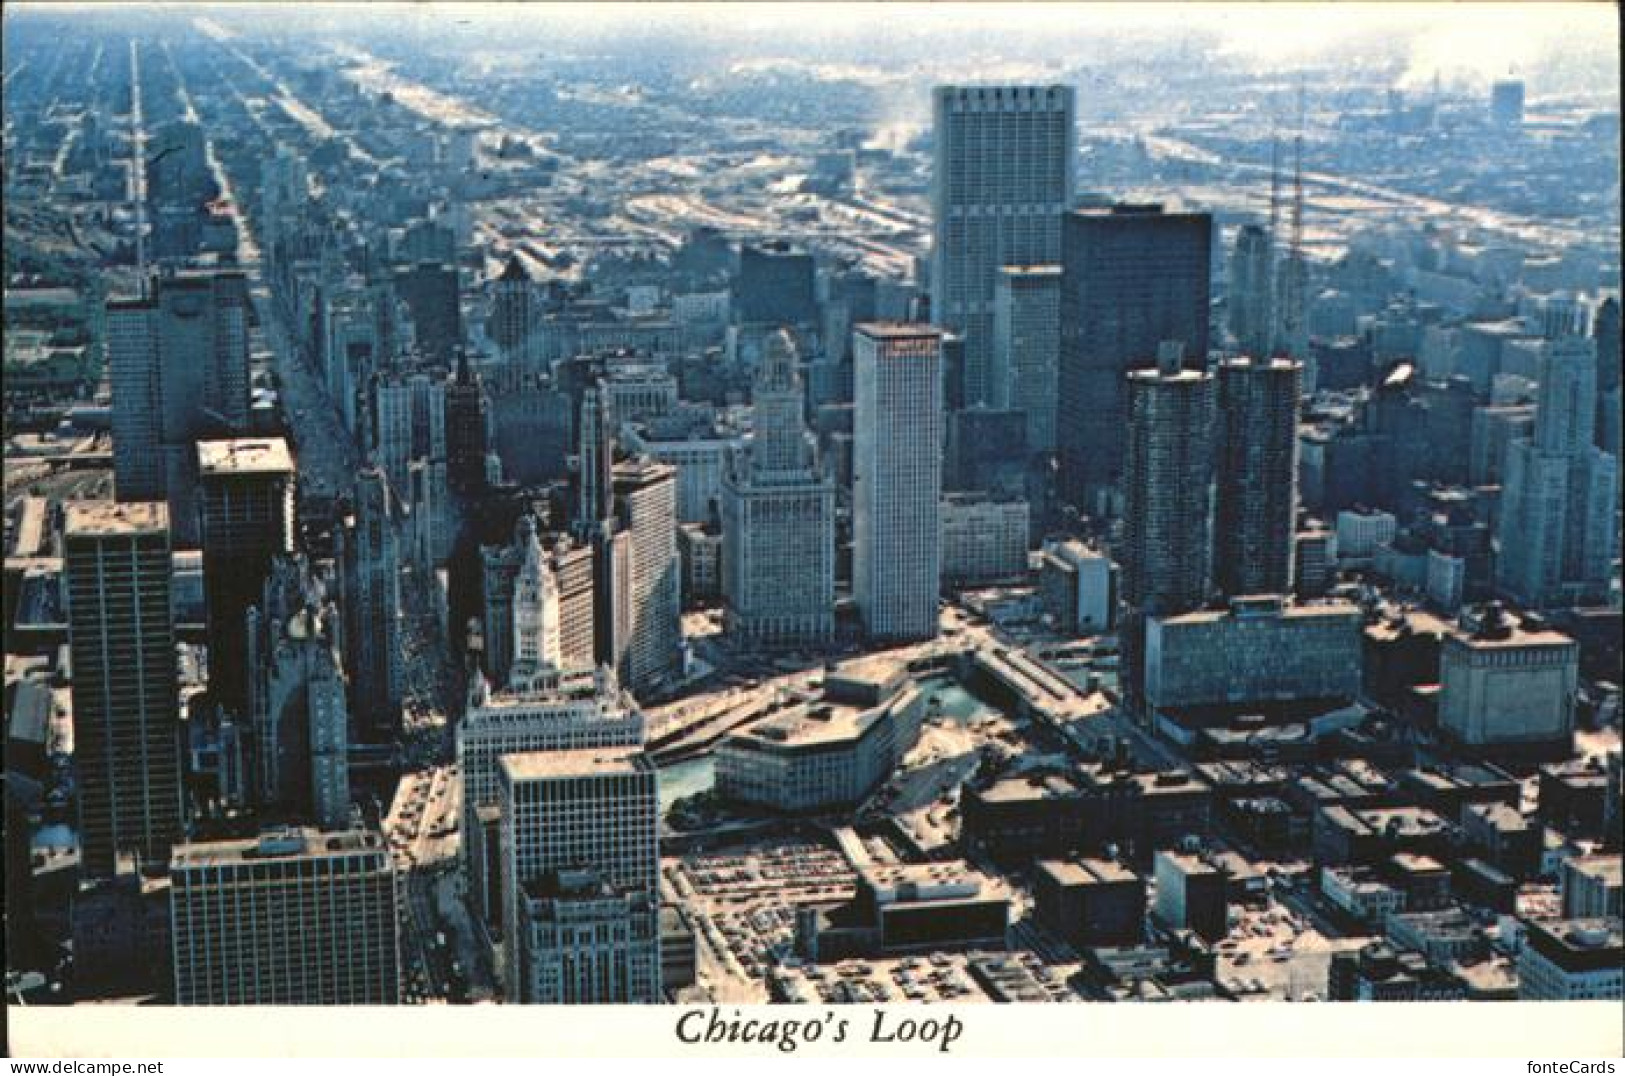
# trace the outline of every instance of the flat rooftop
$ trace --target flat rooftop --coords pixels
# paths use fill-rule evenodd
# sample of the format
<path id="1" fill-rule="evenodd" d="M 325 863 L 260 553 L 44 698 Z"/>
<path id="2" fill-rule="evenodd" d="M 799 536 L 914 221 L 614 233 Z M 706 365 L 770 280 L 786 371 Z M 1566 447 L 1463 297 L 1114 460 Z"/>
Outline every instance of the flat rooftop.
<path id="1" fill-rule="evenodd" d="M 68 536 L 83 535 L 90 536 L 168 532 L 169 524 L 167 504 L 163 502 L 135 502 L 123 503 L 99 501 L 69 501 L 64 506 L 64 531 Z"/>
<path id="2" fill-rule="evenodd" d="M 367 852 L 378 853 L 384 863 L 389 862 L 380 834 L 364 830 L 326 832 L 310 827 L 292 827 L 263 833 L 259 837 L 177 845 L 172 854 L 171 870 L 303 859 L 318 859 Z"/>
<path id="3" fill-rule="evenodd" d="M 947 335 L 943 329 L 928 324 L 896 322 L 872 321 L 859 323 L 854 327 L 854 331 L 874 339 L 920 339 L 924 338 L 939 339 Z"/>
<path id="4" fill-rule="evenodd" d="M 500 765 L 509 782 L 552 778 L 630 775 L 652 771 L 653 767 L 641 747 L 605 747 L 517 753 L 501 756 Z"/>
<path id="5" fill-rule="evenodd" d="M 292 473 L 294 469 L 293 457 L 284 438 L 258 438 L 205 441 L 198 442 L 198 458 L 200 470 L 203 474 L 221 474 Z"/>
<path id="6" fill-rule="evenodd" d="M 1086 858 L 1079 860 L 1044 860 L 1038 863 L 1037 868 L 1061 885 L 1088 885 L 1133 882 L 1138 881 L 1138 876 L 1120 863 L 1101 859 Z"/>

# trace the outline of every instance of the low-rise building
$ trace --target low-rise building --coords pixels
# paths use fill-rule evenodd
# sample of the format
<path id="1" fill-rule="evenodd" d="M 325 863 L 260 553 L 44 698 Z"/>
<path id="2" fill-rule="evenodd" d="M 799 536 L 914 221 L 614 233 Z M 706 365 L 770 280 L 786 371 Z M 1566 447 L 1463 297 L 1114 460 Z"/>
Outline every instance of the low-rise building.
<path id="1" fill-rule="evenodd" d="M 982 494 L 950 493 L 944 495 L 940 509 L 942 583 L 951 587 L 982 584 L 1019 579 L 1026 576 L 1031 508 L 1025 500 L 1011 497 L 1000 498 Z"/>
<path id="2" fill-rule="evenodd" d="M 1619 917 L 1529 922 L 1522 952 L 1519 958 L 1519 1000 L 1618 1000 L 1625 996 L 1625 939 Z"/>
<path id="3" fill-rule="evenodd" d="M 852 662 L 826 675 L 820 696 L 791 701 L 762 720 L 725 738 L 716 749 L 717 789 L 724 797 L 784 812 L 814 811 L 857 804 L 885 780 L 917 739 L 924 711 L 923 696 L 902 665 L 881 659 Z"/>
<path id="4" fill-rule="evenodd" d="M 1212 706 L 1229 707 L 1355 697 L 1361 686 L 1361 619 L 1357 606 L 1340 602 L 1295 606 L 1278 597 L 1234 598 L 1229 609 L 1150 618 L 1146 626 L 1145 689 L 1148 704 L 1159 711 Z"/>
<path id="5" fill-rule="evenodd" d="M 1490 752 L 1509 749 L 1566 753 L 1572 742 L 1580 647 L 1570 637 L 1530 622 L 1519 623 L 1498 606 L 1491 606 L 1481 617 L 1471 619 L 1445 637 L 1441 646 L 1438 721 L 1442 735 L 1464 749 Z"/>
<path id="6" fill-rule="evenodd" d="M 867 865 L 860 870 L 856 895 L 850 903 L 831 907 L 804 906 L 797 912 L 797 950 L 810 961 L 831 962 L 853 956 L 966 947 L 1004 949 L 1009 922 L 1010 894 L 1002 884 L 959 861 L 914 864 Z"/>
<path id="7" fill-rule="evenodd" d="M 1044 860 L 1037 864 L 1034 876 L 1035 917 L 1038 923 L 1076 948 L 1137 945 L 1144 939 L 1146 900 L 1145 879 L 1120 864 L 1100 859 L 1085 858 L 1073 860 Z"/>

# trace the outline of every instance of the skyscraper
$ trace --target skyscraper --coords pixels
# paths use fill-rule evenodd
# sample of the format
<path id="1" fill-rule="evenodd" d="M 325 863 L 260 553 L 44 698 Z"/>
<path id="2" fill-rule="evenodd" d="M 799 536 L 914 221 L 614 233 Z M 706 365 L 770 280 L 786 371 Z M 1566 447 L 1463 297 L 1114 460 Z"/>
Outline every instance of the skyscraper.
<path id="1" fill-rule="evenodd" d="M 249 776 L 254 801 L 263 814 L 311 820 L 323 828 L 338 828 L 349 820 L 351 807 L 348 775 L 349 709 L 339 641 L 338 615 L 301 556 L 275 558 L 260 598 L 247 615 L 248 684 L 246 713 L 252 731 Z"/>
<path id="2" fill-rule="evenodd" d="M 177 1005 L 386 1005 L 400 1002 L 400 971 L 395 874 L 389 851 L 378 834 L 359 830 L 328 834 L 306 828 L 271 831 L 255 839 L 188 844 L 178 847 L 170 864 L 171 939 Z"/>
<path id="3" fill-rule="evenodd" d="M 1511 441 L 1507 450 L 1496 576 L 1501 592 L 1530 608 L 1543 608 L 1605 598 L 1614 554 L 1618 461 L 1594 446 L 1597 347 L 1592 339 L 1569 337 L 1547 343 L 1539 364 L 1539 386 L 1533 437 Z"/>
<path id="4" fill-rule="evenodd" d="M 497 882 L 497 820 L 499 816 L 499 760 L 505 755 L 529 752 L 639 746 L 644 742 L 645 720 L 630 694 L 622 689 L 612 670 L 575 667 L 532 676 L 528 682 L 493 693 L 480 678 L 472 685 L 467 709 L 456 730 L 457 763 L 462 783 L 463 829 L 472 900 L 477 911 L 494 925 L 500 925 L 500 895 Z"/>
<path id="5" fill-rule="evenodd" d="M 939 87 L 934 90 L 933 234 L 931 276 L 931 320 L 965 338 L 964 406 L 991 402 L 989 367 L 992 353 L 995 281 L 1000 266 L 1056 264 L 1060 259 L 1061 217 L 1072 201 L 1075 159 L 1075 95 L 1071 86 L 1025 86 Z"/>
<path id="6" fill-rule="evenodd" d="M 803 420 L 804 401 L 794 346 L 788 332 L 780 331 L 767 340 L 753 391 L 754 435 L 748 458 L 736 473 L 724 477 L 722 500 L 726 631 L 749 645 L 797 646 L 828 641 L 834 634 L 834 483 L 817 471 Z"/>
<path id="7" fill-rule="evenodd" d="M 1059 342 L 1061 266 L 1057 265 L 1002 267 L 997 271 L 994 298 L 993 336 L 988 398 L 992 409 L 1021 411 L 1026 421 L 1028 450 L 1037 453 L 1054 452 L 1056 434 L 1056 397 Z"/>
<path id="8" fill-rule="evenodd" d="M 495 282 L 490 285 L 491 305 L 486 331 L 506 363 L 527 363 L 532 351 L 532 338 L 540 320 L 539 304 L 534 284 L 517 255 L 512 255 Z"/>
<path id="9" fill-rule="evenodd" d="M 507 955 L 504 972 L 509 1001 L 528 1001 L 532 962 L 527 930 L 520 929 L 528 887 L 551 872 L 563 869 L 589 869 L 616 892 L 652 896 L 657 892 L 659 868 L 657 771 L 640 748 L 616 747 L 506 754 L 499 761 L 500 844 L 503 863 L 501 875 Z M 644 945 L 658 967 L 658 932 L 648 931 Z"/>
<path id="10" fill-rule="evenodd" d="M 378 468 L 366 468 L 358 475 L 353 508 L 342 520 L 338 532 L 339 602 L 344 620 L 345 667 L 349 674 L 351 709 L 359 727 L 372 739 L 387 741 L 399 730 L 402 700 L 400 567 L 398 517 L 387 478 Z"/>
<path id="11" fill-rule="evenodd" d="M 65 508 L 63 577 L 67 600 L 74 722 L 74 756 L 79 804 L 79 831 L 83 871 L 88 877 L 112 878 L 119 854 L 133 852 L 147 866 L 166 863 L 172 842 L 180 836 L 183 820 L 176 658 L 170 583 L 172 568 L 167 509 L 163 503 L 69 502 Z"/>
<path id="12" fill-rule="evenodd" d="M 594 620 L 594 569 L 592 548 L 556 534 L 544 540 L 538 533 L 534 517 L 527 513 L 518 522 L 514 540 L 510 545 L 482 548 L 482 615 L 483 669 L 493 684 L 506 685 L 515 659 L 514 617 L 515 586 L 532 542 L 540 542 L 558 593 L 559 640 L 562 663 L 565 667 L 592 666 L 595 659 Z"/>
<path id="13" fill-rule="evenodd" d="M 195 441 L 202 438 L 231 436 L 247 431 L 249 415 L 249 302 L 245 277 L 239 272 L 188 272 L 155 278 L 149 298 L 109 301 L 106 308 L 107 347 L 113 400 L 112 428 L 116 496 L 123 502 L 168 499 L 173 537 L 179 546 L 194 546 L 197 540 L 197 520 L 193 494 L 197 484 Z"/>
<path id="14" fill-rule="evenodd" d="M 626 601 L 630 614 L 629 631 L 617 639 L 619 671 L 623 679 L 634 692 L 652 687 L 678 673 L 682 658 L 680 567 L 676 538 L 676 470 L 646 457 L 616 463 L 612 476 L 617 529 L 629 538 L 627 564 L 615 563 L 608 580 L 617 602 Z"/>
<path id="15" fill-rule="evenodd" d="M 1204 213 L 1166 213 L 1160 205 L 1120 205 L 1076 210 L 1064 218 L 1057 427 L 1061 492 L 1076 502 L 1117 484 L 1123 473 L 1127 386 L 1123 373 L 1155 356 L 1161 343 L 1179 341 L 1193 366 L 1205 366 L 1209 342 L 1209 292 L 1211 217 Z"/>
<path id="16" fill-rule="evenodd" d="M 1239 350 L 1245 355 L 1261 358 L 1271 355 L 1271 330 L 1274 323 L 1272 296 L 1274 260 L 1270 233 L 1260 225 L 1246 224 L 1238 229 L 1230 262 L 1228 284 L 1228 308 L 1229 328 Z"/>
<path id="17" fill-rule="evenodd" d="M 1198 609 L 1209 593 L 1209 569 L 1212 546 L 1213 492 L 1212 469 L 1214 388 L 1211 374 L 1182 368 L 1179 344 L 1170 342 L 1159 347 L 1157 367 L 1133 370 L 1126 374 L 1128 427 L 1124 454 L 1122 572 L 1125 611 L 1120 630 L 1123 698 L 1129 711 L 1145 716 L 1144 676 L 1148 663 L 1146 627 L 1148 618 Z"/>
<path id="18" fill-rule="evenodd" d="M 240 717 L 244 716 L 247 697 L 245 613 L 259 599 L 273 557 L 292 552 L 294 528 L 293 459 L 283 438 L 251 440 L 204 441 L 197 444 L 205 598 L 209 633 L 209 684 L 217 702 Z"/>
<path id="19" fill-rule="evenodd" d="M 941 547 L 939 524 L 942 450 L 942 330 L 929 326 L 870 322 L 857 327 L 854 339 L 855 384 L 854 439 L 854 596 L 868 634 L 877 639 L 931 638 L 937 633 Z"/>
<path id="20" fill-rule="evenodd" d="M 457 350 L 464 346 L 459 295 L 459 278 L 456 266 L 427 260 L 396 273 L 395 289 L 409 310 L 417 346 L 425 357 L 443 365 L 451 365 Z"/>
<path id="21" fill-rule="evenodd" d="M 1124 479 L 1124 537 L 1122 563 L 1125 602 L 1150 616 L 1198 608 L 1207 598 L 1213 515 L 1213 428 L 1214 384 L 1210 373 L 1182 368 L 1178 346 L 1168 344 L 1159 349 L 1157 367 L 1128 373 L 1128 421 Z"/>
<path id="22" fill-rule="evenodd" d="M 476 496 L 485 489 L 488 421 L 485 390 L 480 378 L 473 370 L 465 352 L 458 355 L 455 376 L 444 388 L 444 412 L 448 485 L 451 492 L 465 496 Z"/>
<path id="23" fill-rule="evenodd" d="M 1297 508 L 1298 412 L 1302 365 L 1292 360 L 1237 358 L 1219 364 L 1217 388 L 1218 404 L 1215 465 L 1214 580 L 1217 589 L 1228 595 L 1287 594 L 1292 587 L 1293 542 Z"/>

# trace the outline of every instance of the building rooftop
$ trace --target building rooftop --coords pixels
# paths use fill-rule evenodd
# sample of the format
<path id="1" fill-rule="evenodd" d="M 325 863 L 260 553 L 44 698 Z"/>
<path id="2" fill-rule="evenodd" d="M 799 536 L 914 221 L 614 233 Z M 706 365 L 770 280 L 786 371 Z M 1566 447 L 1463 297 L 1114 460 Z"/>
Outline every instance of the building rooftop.
<path id="1" fill-rule="evenodd" d="M 169 524 L 167 503 L 161 502 L 136 502 L 122 503 L 99 501 L 70 501 L 64 507 L 64 533 L 70 537 L 168 532 Z"/>
<path id="2" fill-rule="evenodd" d="M 635 774 L 653 771 L 653 766 L 640 747 L 605 747 L 531 752 L 503 755 L 500 761 L 501 770 L 509 782 L 571 777 L 592 777 Z"/>
<path id="3" fill-rule="evenodd" d="M 198 442 L 198 461 L 201 474 L 291 474 L 294 470 L 293 458 L 284 438 L 260 438 L 207 441 Z"/>
<path id="4" fill-rule="evenodd" d="M 327 832 L 309 827 L 287 827 L 264 832 L 255 838 L 193 843 L 178 845 L 172 854 L 171 870 L 236 865 L 256 862 L 315 859 L 369 852 L 377 853 L 385 864 L 389 861 L 381 835 L 365 830 Z"/>
<path id="5" fill-rule="evenodd" d="M 1059 884 L 1066 886 L 1107 884 L 1138 881 L 1138 876 L 1120 863 L 1101 859 L 1085 858 L 1076 860 L 1043 860 L 1037 864 L 1037 869 Z"/>
<path id="6" fill-rule="evenodd" d="M 855 326 L 853 331 L 877 340 L 903 339 L 940 339 L 947 335 L 943 329 L 932 325 L 915 323 L 871 321 L 860 323 Z"/>
<path id="7" fill-rule="evenodd" d="M 1229 619 L 1257 619 L 1266 617 L 1284 619 L 1308 619 L 1326 617 L 1360 620 L 1360 609 L 1352 603 L 1340 601 L 1328 601 L 1303 604 L 1288 604 L 1277 598 L 1236 598 L 1227 609 L 1205 610 L 1155 618 L 1159 624 L 1175 626 L 1202 623 L 1211 623 Z"/>

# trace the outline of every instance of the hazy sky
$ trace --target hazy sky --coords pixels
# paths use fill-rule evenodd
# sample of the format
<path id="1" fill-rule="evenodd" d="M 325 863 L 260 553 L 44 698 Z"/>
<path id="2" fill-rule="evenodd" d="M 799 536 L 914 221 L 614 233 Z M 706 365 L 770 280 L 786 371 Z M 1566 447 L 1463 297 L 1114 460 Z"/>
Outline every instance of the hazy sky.
<path id="1" fill-rule="evenodd" d="M 967 36 L 990 49 L 1052 46 L 1062 62 L 1070 44 L 1143 31 L 1178 38 L 1199 34 L 1236 58 L 1286 65 L 1312 63 L 1361 54 L 1380 54 L 1403 66 L 1402 85 L 1420 85 L 1432 80 L 1484 82 L 1511 72 L 1529 79 L 1532 96 L 1541 93 L 1544 74 L 1556 90 L 1617 80 L 1619 39 L 1615 6 L 1608 2 L 1434 3 L 1375 2 L 1245 3 L 656 3 L 524 4 L 426 3 L 326 5 L 348 29 L 361 30 L 369 23 L 392 30 L 418 30 L 440 43 L 505 35 L 515 45 L 528 29 L 604 39 L 625 35 L 642 41 L 661 33 L 775 46 L 785 54 L 846 43 L 872 57 L 894 41 Z M 320 28 L 322 4 L 195 7 L 227 24 L 257 15 L 296 15 L 303 28 Z"/>

